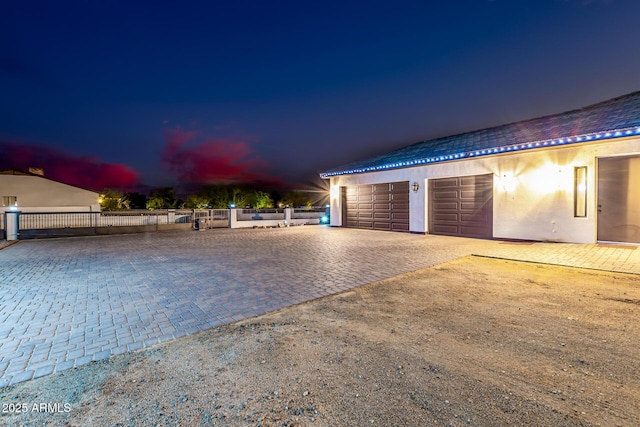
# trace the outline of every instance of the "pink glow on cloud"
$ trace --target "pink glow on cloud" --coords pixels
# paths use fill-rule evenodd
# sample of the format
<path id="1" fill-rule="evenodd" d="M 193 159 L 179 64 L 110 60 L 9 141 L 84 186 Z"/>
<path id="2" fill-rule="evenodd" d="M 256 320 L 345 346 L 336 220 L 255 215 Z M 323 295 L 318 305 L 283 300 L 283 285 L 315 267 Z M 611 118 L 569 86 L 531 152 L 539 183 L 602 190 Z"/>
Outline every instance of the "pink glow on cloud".
<path id="1" fill-rule="evenodd" d="M 138 173 L 127 165 L 101 162 L 98 158 L 91 156 L 75 156 L 62 150 L 45 145 L 26 144 L 6 141 L 0 141 L 0 169 L 16 169 L 24 171 L 28 171 L 31 167 L 43 169 L 46 178 L 97 191 L 107 188 L 118 189 L 125 189 L 134 186 L 138 183 Z"/>
<path id="2" fill-rule="evenodd" d="M 200 133 L 196 131 L 185 131 L 179 128 L 171 130 L 164 130 L 165 146 L 162 156 L 162 160 L 172 174 L 181 181 L 188 183 L 241 182 L 260 181 L 280 184 L 280 179 L 274 179 L 265 174 L 268 164 L 256 155 L 249 145 L 250 138 L 245 136 L 241 137 L 207 138 L 197 141 L 193 141 Z"/>

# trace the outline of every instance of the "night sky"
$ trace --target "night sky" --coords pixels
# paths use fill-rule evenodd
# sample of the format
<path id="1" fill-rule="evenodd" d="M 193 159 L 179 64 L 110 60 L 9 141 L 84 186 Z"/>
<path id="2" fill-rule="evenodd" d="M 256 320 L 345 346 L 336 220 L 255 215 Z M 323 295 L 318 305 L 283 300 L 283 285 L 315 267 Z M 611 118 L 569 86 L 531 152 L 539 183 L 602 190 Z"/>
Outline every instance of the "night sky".
<path id="1" fill-rule="evenodd" d="M 0 168 L 42 167 L 47 177 L 97 190 L 107 187 L 129 190 L 190 183 L 259 182 L 294 188 L 318 180 L 319 172 L 423 140 L 570 110 L 640 89 L 640 2 L 636 0 L 583 1 L 543 0 L 496 0 L 412 2 L 250 1 L 165 2 L 161 1 L 0 1 Z"/>

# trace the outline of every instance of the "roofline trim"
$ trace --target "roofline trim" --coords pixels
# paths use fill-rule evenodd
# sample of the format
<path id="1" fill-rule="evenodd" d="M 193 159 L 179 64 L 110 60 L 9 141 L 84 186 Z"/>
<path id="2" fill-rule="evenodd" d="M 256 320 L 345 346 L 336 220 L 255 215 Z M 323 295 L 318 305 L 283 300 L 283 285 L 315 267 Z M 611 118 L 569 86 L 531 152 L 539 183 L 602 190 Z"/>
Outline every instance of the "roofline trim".
<path id="1" fill-rule="evenodd" d="M 335 176 L 399 169 L 429 164 L 479 157 L 490 155 L 548 147 L 554 147 L 575 144 L 640 135 L 640 127 L 635 126 L 633 127 L 576 135 L 567 137 L 519 143 L 493 147 L 485 149 L 451 154 L 413 160 L 402 162 L 391 163 L 379 166 L 372 166 L 361 168 L 332 172 L 328 172 L 320 173 L 320 178 L 329 178 Z"/>
<path id="2" fill-rule="evenodd" d="M 86 188 L 56 180 L 42 175 L 36 174 L 29 172 L 25 172 L 24 170 L 12 168 L 7 168 L 9 169 L 4 169 L 0 170 L 0 172 L 5 172 L 12 171 L 21 173 L 21 175 L 17 175 L 13 174 L 13 176 L 28 176 L 40 178 L 49 181 L 68 186 L 72 187 L 86 191 L 97 194 L 98 196 L 102 193 L 100 191 L 96 191 Z"/>

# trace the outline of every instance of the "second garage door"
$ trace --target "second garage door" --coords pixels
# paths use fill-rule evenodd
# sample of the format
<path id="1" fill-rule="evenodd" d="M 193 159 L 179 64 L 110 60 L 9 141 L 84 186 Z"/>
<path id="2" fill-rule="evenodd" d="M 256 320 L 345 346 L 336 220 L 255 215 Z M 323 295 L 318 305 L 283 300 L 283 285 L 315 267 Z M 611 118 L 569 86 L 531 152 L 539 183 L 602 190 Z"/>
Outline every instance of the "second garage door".
<path id="1" fill-rule="evenodd" d="M 492 238 L 493 208 L 493 174 L 429 180 L 429 232 L 433 234 L 480 238 Z"/>
<path id="2" fill-rule="evenodd" d="M 343 223 L 348 227 L 392 231 L 409 231 L 409 181 L 399 182 L 350 186 L 343 189 L 343 205 L 345 209 L 342 216 L 347 220 Z"/>

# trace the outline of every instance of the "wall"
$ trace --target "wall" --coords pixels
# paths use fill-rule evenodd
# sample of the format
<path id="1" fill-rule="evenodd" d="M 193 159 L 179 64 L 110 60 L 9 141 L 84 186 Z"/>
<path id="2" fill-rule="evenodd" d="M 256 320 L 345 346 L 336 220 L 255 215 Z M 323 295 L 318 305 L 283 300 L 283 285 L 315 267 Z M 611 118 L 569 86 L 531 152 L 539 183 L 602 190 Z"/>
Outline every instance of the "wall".
<path id="1" fill-rule="evenodd" d="M 39 176 L 25 175 L 0 175 L 0 196 L 17 196 L 18 208 L 23 211 L 35 211 L 39 208 L 49 212 L 54 208 L 59 211 L 90 211 L 92 206 L 99 209 L 98 200 L 98 193 L 50 180 Z M 3 211 L 7 209 L 0 206 Z"/>
<path id="2" fill-rule="evenodd" d="M 410 231 L 419 233 L 428 232 L 428 209 L 426 197 L 429 179 L 494 173 L 494 187 L 493 236 L 499 238 L 584 243 L 594 243 L 596 239 L 597 190 L 596 185 L 597 169 L 597 158 L 623 155 L 640 154 L 640 138 L 623 138 L 601 142 L 523 151 L 478 158 L 431 164 L 424 166 L 394 170 L 332 177 L 330 190 L 331 206 L 331 226 L 342 226 L 340 191 L 341 186 L 401 181 L 417 182 L 420 186 L 418 193 L 410 190 Z M 587 201 L 587 218 L 574 218 L 574 204 L 573 171 L 575 166 L 588 166 Z"/>
<path id="3" fill-rule="evenodd" d="M 325 214 L 321 212 L 307 213 L 309 212 L 299 212 L 303 218 L 294 218 L 294 208 L 284 208 L 283 213 L 261 213 L 258 215 L 264 219 L 252 219 L 257 214 L 242 214 L 243 209 L 234 209 L 230 209 L 230 228 L 244 228 L 267 227 L 278 227 L 304 225 L 316 225 L 320 224 L 320 217 Z"/>

